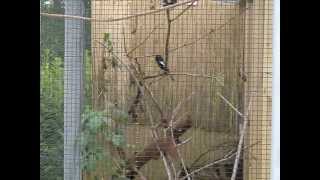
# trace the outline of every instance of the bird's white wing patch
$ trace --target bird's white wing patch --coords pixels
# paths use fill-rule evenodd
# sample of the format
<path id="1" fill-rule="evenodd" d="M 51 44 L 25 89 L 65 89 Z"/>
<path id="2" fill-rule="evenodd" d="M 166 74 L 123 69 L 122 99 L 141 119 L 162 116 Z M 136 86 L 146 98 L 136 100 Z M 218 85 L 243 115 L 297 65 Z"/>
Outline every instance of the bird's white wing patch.
<path id="1" fill-rule="evenodd" d="M 165 66 L 164 62 L 163 61 L 159 61 L 160 64 L 164 66 Z"/>

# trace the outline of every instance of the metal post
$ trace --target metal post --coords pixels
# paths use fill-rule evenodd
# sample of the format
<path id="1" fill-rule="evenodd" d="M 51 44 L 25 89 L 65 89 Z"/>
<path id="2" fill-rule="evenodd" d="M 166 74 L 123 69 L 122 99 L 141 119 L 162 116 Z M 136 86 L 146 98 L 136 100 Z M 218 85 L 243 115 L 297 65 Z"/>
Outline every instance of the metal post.
<path id="1" fill-rule="evenodd" d="M 77 140 L 79 136 L 80 130 L 81 106 L 82 100 L 82 87 L 83 81 L 82 77 L 83 67 L 83 55 L 84 27 L 83 20 L 69 19 L 65 19 L 65 43 L 64 66 L 64 180 L 81 180 L 80 171 L 80 147 Z M 65 14 L 71 15 L 84 16 L 84 5 L 82 0 L 65 0 Z"/>

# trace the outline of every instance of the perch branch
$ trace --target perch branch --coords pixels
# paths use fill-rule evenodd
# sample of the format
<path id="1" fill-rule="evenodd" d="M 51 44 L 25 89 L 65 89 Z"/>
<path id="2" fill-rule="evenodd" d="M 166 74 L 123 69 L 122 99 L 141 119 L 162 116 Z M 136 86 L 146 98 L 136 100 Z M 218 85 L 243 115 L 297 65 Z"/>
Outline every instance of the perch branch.
<path id="1" fill-rule="evenodd" d="M 187 4 L 193 1 L 194 0 L 189 0 L 187 1 L 186 1 L 178 3 L 164 7 L 154 10 L 144 12 L 131 15 L 123 17 L 117 18 L 102 19 L 94 18 L 79 16 L 70 15 L 58 14 L 44 13 L 40 13 L 40 15 L 49 17 L 64 18 L 76 19 L 89 21 L 104 22 L 112 22 L 125 20 L 130 19 L 136 17 L 148 15 L 153 14 L 166 10 L 170 9 Z"/>
<path id="2" fill-rule="evenodd" d="M 152 100 L 156 106 L 158 110 L 161 115 L 161 117 L 163 116 L 163 112 L 161 108 L 161 107 L 157 101 L 154 97 L 152 92 L 150 90 L 147 85 L 142 82 L 141 80 L 139 81 L 137 77 L 133 74 L 132 74 L 136 80 L 136 83 L 140 83 L 138 84 L 137 84 L 140 90 L 140 91 L 144 92 L 142 87 L 141 86 L 141 85 L 146 89 L 150 96 Z M 123 37 L 124 48 L 126 56 L 130 59 L 132 59 L 128 54 L 126 46 L 126 40 L 124 32 L 124 29 L 122 32 L 124 39 Z M 137 69 L 136 72 L 138 72 Z M 143 78 L 142 79 L 143 81 Z"/>
<path id="3" fill-rule="evenodd" d="M 250 111 L 251 107 L 252 95 L 252 93 L 249 98 L 248 108 L 247 109 L 244 116 L 243 117 L 244 120 L 242 128 L 240 132 L 240 137 L 237 149 L 236 156 L 234 164 L 232 173 L 231 180 L 235 180 L 237 172 L 238 165 L 240 157 L 243 144 L 244 138 L 246 131 L 246 129 L 248 121 L 248 115 Z"/>
<path id="4" fill-rule="evenodd" d="M 166 73 L 162 73 L 154 75 L 146 76 L 142 79 L 145 79 L 143 80 L 155 78 L 162 76 L 168 75 L 177 76 L 185 76 L 198 77 L 218 79 L 216 78 L 218 77 L 206 75 L 200 74 L 183 73 L 170 73 L 164 74 Z"/>

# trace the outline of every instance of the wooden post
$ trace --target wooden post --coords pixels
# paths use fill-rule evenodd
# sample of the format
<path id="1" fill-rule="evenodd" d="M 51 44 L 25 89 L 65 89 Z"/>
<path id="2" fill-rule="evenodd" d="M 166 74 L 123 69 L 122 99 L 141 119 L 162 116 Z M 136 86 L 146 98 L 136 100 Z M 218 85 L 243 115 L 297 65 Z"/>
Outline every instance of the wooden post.
<path id="1" fill-rule="evenodd" d="M 270 162 L 271 126 L 271 88 L 272 56 L 272 8 L 272 0 L 256 0 L 251 3 L 247 3 L 249 8 L 246 20 L 246 60 L 247 61 L 246 66 L 248 77 L 248 81 L 246 85 L 246 102 L 248 98 L 255 90 L 256 94 L 252 98 L 252 104 L 251 111 L 249 114 L 249 121 L 246 142 L 248 145 L 258 141 L 259 143 L 255 146 L 249 149 L 245 154 L 245 175 L 244 179 L 252 180 L 259 179 L 270 179 Z"/>

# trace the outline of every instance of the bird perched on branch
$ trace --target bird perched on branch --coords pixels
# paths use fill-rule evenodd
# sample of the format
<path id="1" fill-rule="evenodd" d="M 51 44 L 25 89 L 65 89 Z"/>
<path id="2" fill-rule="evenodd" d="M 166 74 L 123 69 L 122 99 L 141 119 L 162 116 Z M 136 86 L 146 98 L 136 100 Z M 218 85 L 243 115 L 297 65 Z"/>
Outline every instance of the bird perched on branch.
<path id="1" fill-rule="evenodd" d="M 155 59 L 157 63 L 161 70 L 162 69 L 167 75 L 169 72 L 169 67 L 168 69 L 167 65 L 164 60 L 162 56 L 160 55 L 156 55 Z M 169 77 L 173 80 L 174 80 L 172 76 Z"/>
<path id="2" fill-rule="evenodd" d="M 160 68 L 161 69 L 168 73 L 169 71 L 169 70 L 166 64 L 165 63 L 165 62 L 162 56 L 160 55 L 156 55 L 155 59 Z"/>
<path id="3" fill-rule="evenodd" d="M 162 3 L 160 3 L 164 6 L 172 5 L 173 4 L 177 3 L 177 0 L 162 0 Z"/>

